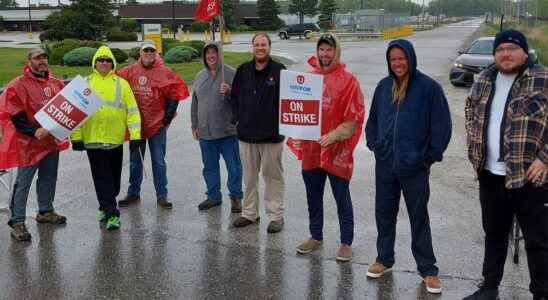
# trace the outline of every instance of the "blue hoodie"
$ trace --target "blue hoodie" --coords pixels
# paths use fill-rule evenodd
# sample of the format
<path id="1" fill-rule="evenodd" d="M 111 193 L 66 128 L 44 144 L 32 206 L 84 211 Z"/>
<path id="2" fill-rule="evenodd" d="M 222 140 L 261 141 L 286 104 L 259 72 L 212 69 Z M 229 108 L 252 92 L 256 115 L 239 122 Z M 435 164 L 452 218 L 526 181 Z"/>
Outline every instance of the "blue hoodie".
<path id="1" fill-rule="evenodd" d="M 366 138 L 368 148 L 374 152 L 377 161 L 390 165 L 395 173 L 407 174 L 429 166 L 436 161 L 441 161 L 451 137 L 452 126 L 450 113 L 447 101 L 441 86 L 431 78 L 417 70 L 417 60 L 413 46 L 409 41 L 401 39 L 390 42 L 386 55 L 389 68 L 389 75 L 380 81 L 375 90 L 368 120 L 366 126 Z M 398 105 L 392 102 L 392 86 L 396 76 L 390 68 L 388 53 L 394 47 L 398 47 L 405 51 L 409 64 L 409 83 L 404 101 Z"/>

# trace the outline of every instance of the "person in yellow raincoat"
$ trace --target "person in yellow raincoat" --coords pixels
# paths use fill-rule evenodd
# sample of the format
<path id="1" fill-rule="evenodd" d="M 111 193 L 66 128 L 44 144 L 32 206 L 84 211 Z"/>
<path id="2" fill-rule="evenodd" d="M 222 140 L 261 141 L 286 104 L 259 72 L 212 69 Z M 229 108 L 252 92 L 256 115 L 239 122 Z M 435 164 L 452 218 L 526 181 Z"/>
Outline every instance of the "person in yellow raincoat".
<path id="1" fill-rule="evenodd" d="M 123 145 L 126 135 L 126 131 L 129 132 L 130 146 L 130 151 L 137 150 L 142 143 L 141 136 L 141 119 L 137 104 L 130 86 L 127 81 L 115 74 L 116 66 L 116 60 L 110 49 L 103 45 L 98 49 L 93 58 L 92 63 L 93 72 L 87 79 L 89 85 L 103 101 L 102 107 L 80 128 L 73 133 L 71 137 L 73 151 L 80 151 L 86 150 L 90 165 L 95 188 L 99 204 L 99 213 L 98 220 L 106 223 L 106 230 L 114 230 L 120 228 L 120 216 L 117 206 L 116 198 L 120 190 L 120 186 L 123 155 Z"/>

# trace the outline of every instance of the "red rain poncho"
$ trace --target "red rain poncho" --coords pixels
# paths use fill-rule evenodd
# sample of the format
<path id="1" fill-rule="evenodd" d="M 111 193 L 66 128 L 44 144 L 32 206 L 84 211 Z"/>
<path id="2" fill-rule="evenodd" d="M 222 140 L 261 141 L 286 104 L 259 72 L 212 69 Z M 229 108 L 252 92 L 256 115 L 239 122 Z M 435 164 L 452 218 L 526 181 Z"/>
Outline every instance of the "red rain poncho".
<path id="1" fill-rule="evenodd" d="M 179 76 L 163 63 L 161 58 L 157 57 L 156 60 L 151 68 L 146 68 L 141 64 L 141 59 L 136 63 L 123 68 L 117 71 L 117 74 L 128 81 L 131 87 L 138 104 L 141 116 L 141 134 L 143 138 L 147 139 L 153 136 L 163 127 L 163 120 L 165 113 L 167 99 L 177 101 L 186 99 L 189 95 L 188 87 L 185 83 Z"/>
<path id="2" fill-rule="evenodd" d="M 345 65 L 340 62 L 326 70 L 321 69 L 317 61 L 316 57 L 311 57 L 308 62 L 312 67 L 312 73 L 324 75 L 323 84 L 323 93 L 321 131 L 322 136 L 330 132 L 335 129 L 341 124 L 345 122 L 353 122 L 357 125 L 351 137 L 345 140 L 339 142 L 335 142 L 327 147 L 321 147 L 319 143 L 315 141 L 309 141 L 301 140 L 300 150 L 295 147 L 292 139 L 288 139 L 287 144 L 292 151 L 302 163 L 302 170 L 310 170 L 320 168 L 331 174 L 350 180 L 353 172 L 353 152 L 359 140 L 362 130 L 365 112 L 364 98 L 357 80 L 354 76 L 345 70 Z"/>
<path id="3" fill-rule="evenodd" d="M 24 74 L 10 82 L 0 97 L 0 125 L 3 131 L 3 138 L 0 144 L 0 169 L 7 169 L 17 167 L 26 167 L 35 165 L 50 152 L 65 150 L 68 146 L 68 141 L 60 142 L 54 139 L 51 135 L 42 140 L 37 139 L 24 134 L 18 133 L 11 121 L 11 117 L 25 111 L 28 120 L 37 127 L 41 127 L 34 118 L 34 114 L 39 111 L 42 107 L 64 87 L 63 82 L 55 78 L 50 74 L 45 78 L 38 78 L 32 75 L 30 67 L 26 66 L 24 69 Z"/>

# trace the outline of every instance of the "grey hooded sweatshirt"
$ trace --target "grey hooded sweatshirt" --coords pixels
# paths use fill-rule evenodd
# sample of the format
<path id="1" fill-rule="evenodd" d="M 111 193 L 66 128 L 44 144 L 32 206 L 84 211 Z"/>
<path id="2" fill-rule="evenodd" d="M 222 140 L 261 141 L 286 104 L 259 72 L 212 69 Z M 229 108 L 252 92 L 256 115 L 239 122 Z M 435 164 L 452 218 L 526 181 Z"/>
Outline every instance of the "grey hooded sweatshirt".
<path id="1" fill-rule="evenodd" d="M 209 42 L 203 48 L 202 55 L 205 68 L 197 74 L 193 85 L 193 89 L 191 109 L 191 117 L 192 129 L 198 131 L 198 138 L 208 140 L 223 138 L 228 136 L 237 135 L 236 128 L 233 124 L 233 115 L 230 103 L 219 93 L 221 82 L 221 65 L 217 63 L 217 69 L 215 77 L 210 71 L 205 60 L 205 53 L 208 48 L 213 47 L 219 50 L 217 42 Z M 224 73 L 225 71 L 225 82 L 231 86 L 235 73 L 235 69 L 225 64 Z"/>

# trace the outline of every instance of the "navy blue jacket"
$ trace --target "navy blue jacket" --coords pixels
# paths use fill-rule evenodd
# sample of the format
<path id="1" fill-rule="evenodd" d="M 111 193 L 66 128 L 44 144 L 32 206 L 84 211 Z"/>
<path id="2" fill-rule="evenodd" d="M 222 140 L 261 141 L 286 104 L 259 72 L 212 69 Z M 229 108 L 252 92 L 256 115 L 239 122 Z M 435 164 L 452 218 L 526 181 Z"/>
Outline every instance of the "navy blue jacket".
<path id="1" fill-rule="evenodd" d="M 409 173 L 431 165 L 436 161 L 441 161 L 451 137 L 452 127 L 450 112 L 442 87 L 433 79 L 417 70 L 417 60 L 413 45 L 407 40 L 400 39 L 390 42 L 386 55 L 389 68 L 389 76 L 381 80 L 376 87 L 366 127 L 366 139 L 368 148 L 374 152 L 377 161 L 390 165 L 397 174 Z M 410 76 L 405 98 L 399 105 L 393 102 L 392 91 L 392 86 L 396 76 L 390 68 L 388 54 L 392 47 L 398 47 L 404 50 L 408 59 Z"/>

